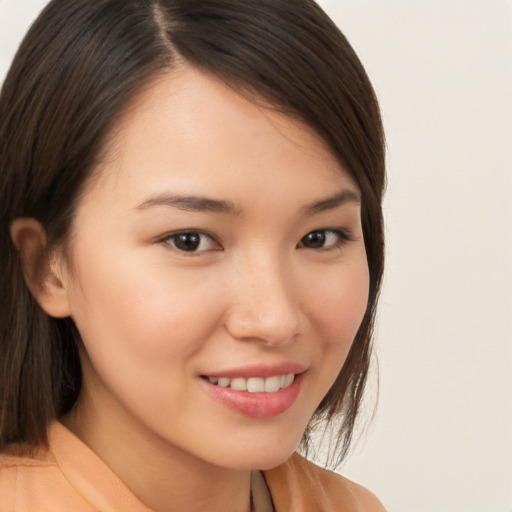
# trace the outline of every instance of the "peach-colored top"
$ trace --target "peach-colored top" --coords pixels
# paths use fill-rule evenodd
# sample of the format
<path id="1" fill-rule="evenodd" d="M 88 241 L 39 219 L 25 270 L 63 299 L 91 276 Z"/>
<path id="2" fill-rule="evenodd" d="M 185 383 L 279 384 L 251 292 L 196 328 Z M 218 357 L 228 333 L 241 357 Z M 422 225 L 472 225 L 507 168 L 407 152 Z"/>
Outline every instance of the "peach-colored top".
<path id="1" fill-rule="evenodd" d="M 15 450 L 0 454 L 0 512 L 150 512 L 103 462 L 84 444 L 60 423 L 56 422 L 49 428 L 49 450 L 41 449 L 29 456 L 15 456 Z M 295 453 L 288 461 L 274 469 L 262 472 L 270 491 L 276 512 L 380 512 L 385 511 L 376 498 L 367 490 L 341 476 L 316 466 Z"/>

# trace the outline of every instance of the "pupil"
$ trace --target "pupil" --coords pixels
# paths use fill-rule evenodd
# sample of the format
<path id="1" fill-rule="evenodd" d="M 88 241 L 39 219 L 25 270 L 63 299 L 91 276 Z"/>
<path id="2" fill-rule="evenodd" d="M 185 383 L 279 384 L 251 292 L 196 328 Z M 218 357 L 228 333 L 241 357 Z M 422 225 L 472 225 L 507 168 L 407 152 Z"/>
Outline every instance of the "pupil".
<path id="1" fill-rule="evenodd" d="M 175 239 L 175 244 L 178 249 L 185 251 L 196 251 L 200 244 L 200 235 L 192 233 L 184 233 L 179 235 L 178 235 L 176 241 Z"/>
<path id="2" fill-rule="evenodd" d="M 326 237 L 325 238 L 325 233 L 324 233 L 320 231 L 316 231 L 318 232 L 314 232 L 307 234 L 304 241 L 304 245 L 306 245 L 311 248 L 321 248 L 324 246 Z"/>

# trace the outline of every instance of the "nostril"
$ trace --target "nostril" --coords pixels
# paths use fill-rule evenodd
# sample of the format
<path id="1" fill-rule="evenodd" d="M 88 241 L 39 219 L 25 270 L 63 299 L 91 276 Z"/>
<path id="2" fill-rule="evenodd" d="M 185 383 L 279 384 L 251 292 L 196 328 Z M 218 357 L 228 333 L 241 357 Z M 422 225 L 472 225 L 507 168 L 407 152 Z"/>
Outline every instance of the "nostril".
<path id="1" fill-rule="evenodd" d="M 271 314 L 264 314 L 261 312 L 244 312 L 238 311 L 230 314 L 225 323 L 226 329 L 233 338 L 244 340 L 256 339 L 271 345 L 278 345 L 285 344 L 294 340 L 299 333 L 299 320 L 298 315 L 293 314 L 286 318 L 286 315 L 282 315 L 275 312 Z"/>

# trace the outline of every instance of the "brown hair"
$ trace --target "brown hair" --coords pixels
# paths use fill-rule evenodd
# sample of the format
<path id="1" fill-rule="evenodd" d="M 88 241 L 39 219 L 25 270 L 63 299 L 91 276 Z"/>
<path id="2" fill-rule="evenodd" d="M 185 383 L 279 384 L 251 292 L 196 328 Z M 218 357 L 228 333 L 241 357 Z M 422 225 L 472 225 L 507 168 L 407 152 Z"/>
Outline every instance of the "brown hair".
<path id="1" fill-rule="evenodd" d="M 13 442 L 45 443 L 47 423 L 71 409 L 80 392 L 81 375 L 78 351 L 79 334 L 72 320 L 48 317 L 38 305 L 24 282 L 19 258 L 8 233 L 11 222 L 18 217 L 33 217 L 43 224 L 50 248 L 66 240 L 83 184 L 97 164 L 107 135 L 129 100 L 160 71 L 170 68 L 180 58 L 221 78 L 235 89 L 255 94 L 288 115 L 306 122 L 325 140 L 359 185 L 362 195 L 362 221 L 370 274 L 370 292 L 367 310 L 345 364 L 337 380 L 316 411 L 311 426 L 319 419 L 331 420 L 341 415 L 337 440 L 339 459 L 345 455 L 359 410 L 370 361 L 372 329 L 383 268 L 383 230 L 381 204 L 384 185 L 384 142 L 381 120 L 375 95 L 362 65 L 342 33 L 313 0 L 52 0 L 37 19 L 19 48 L 0 95 L 0 359 L 0 446 Z M 304 436 L 305 447 L 311 429 Z"/>

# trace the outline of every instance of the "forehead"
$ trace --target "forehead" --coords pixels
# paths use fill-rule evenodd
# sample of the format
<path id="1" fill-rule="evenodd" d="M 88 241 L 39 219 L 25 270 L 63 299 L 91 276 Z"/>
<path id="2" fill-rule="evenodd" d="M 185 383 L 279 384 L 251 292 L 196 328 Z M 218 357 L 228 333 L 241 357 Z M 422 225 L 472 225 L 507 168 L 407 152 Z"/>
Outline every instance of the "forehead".
<path id="1" fill-rule="evenodd" d="M 106 147 L 105 157 L 96 174 L 96 179 L 113 192 L 125 188 L 133 188 L 138 191 L 142 188 L 157 188 L 174 176 L 186 190 L 180 192 L 196 192 L 198 186 L 208 189 L 215 185 L 222 194 L 222 181 L 231 192 L 238 178 L 249 175 L 254 189 L 268 189 L 269 181 L 279 182 L 286 166 L 287 171 L 296 170 L 296 180 L 309 180 L 311 187 L 337 186 L 340 180 L 357 190 L 355 183 L 344 170 L 325 142 L 307 125 L 277 111 L 258 98 L 239 94 L 216 77 L 183 63 L 178 68 L 156 78 L 133 99 L 110 134 Z"/>

